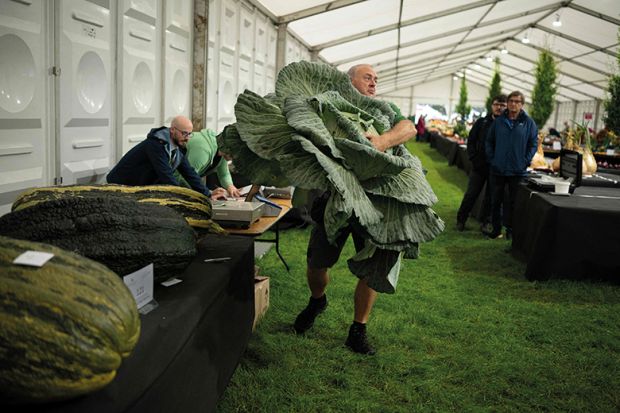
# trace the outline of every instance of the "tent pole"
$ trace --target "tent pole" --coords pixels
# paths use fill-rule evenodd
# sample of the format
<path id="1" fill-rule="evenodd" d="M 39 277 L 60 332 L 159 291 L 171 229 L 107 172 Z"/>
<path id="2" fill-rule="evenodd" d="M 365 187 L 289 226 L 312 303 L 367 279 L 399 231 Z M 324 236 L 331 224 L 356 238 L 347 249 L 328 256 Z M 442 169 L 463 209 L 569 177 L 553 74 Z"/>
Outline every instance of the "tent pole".
<path id="1" fill-rule="evenodd" d="M 284 23 L 277 26 L 277 38 L 276 61 L 276 74 L 286 65 L 286 42 L 288 34 L 287 31 L 287 23 Z"/>
<path id="2" fill-rule="evenodd" d="M 598 123 L 599 119 L 600 110 L 601 100 L 599 99 L 595 99 L 596 104 L 595 109 L 594 119 L 593 130 L 596 132 L 599 127 Z"/>

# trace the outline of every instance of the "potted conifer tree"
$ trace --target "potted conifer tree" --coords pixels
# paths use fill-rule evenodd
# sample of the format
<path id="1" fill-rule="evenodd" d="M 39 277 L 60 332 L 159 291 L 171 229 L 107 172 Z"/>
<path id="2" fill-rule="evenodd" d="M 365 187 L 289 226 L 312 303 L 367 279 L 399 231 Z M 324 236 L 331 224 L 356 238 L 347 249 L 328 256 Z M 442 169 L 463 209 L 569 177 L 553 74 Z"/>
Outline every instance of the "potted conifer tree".
<path id="1" fill-rule="evenodd" d="M 463 73 L 463 77 L 461 79 L 460 92 L 459 101 L 455 109 L 456 113 L 460 114 L 460 121 L 456 123 L 455 129 L 455 133 L 457 133 L 461 139 L 465 139 L 467 136 L 466 120 L 471 110 L 471 106 L 467 104 L 468 96 L 465 73 Z"/>
<path id="2" fill-rule="evenodd" d="M 530 115 L 540 130 L 549 118 L 554 108 L 554 100 L 557 89 L 556 81 L 557 75 L 557 70 L 556 63 L 551 53 L 547 48 L 540 52 L 535 71 L 535 85 L 532 94 L 532 104 L 530 108 Z"/>
<path id="3" fill-rule="evenodd" d="M 488 114 L 492 112 L 492 107 L 493 99 L 501 93 L 501 83 L 500 70 L 499 66 L 500 62 L 499 58 L 495 57 L 495 68 L 494 73 L 489 90 L 489 95 L 485 103 L 486 109 Z"/>

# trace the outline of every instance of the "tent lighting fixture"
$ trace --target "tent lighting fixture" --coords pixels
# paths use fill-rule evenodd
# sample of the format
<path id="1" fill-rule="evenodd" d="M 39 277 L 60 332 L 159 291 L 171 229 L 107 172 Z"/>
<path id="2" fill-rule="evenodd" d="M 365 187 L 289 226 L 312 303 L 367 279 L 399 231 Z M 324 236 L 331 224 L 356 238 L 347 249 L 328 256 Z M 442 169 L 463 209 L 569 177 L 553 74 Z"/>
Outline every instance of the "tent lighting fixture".
<path id="1" fill-rule="evenodd" d="M 502 45 L 501 54 L 507 54 L 509 53 L 505 46 L 503 46 Z"/>
<path id="2" fill-rule="evenodd" d="M 528 37 L 528 36 L 527 32 L 522 39 L 521 41 L 523 44 L 527 44 L 531 42 L 530 41 Z"/>
<path id="3" fill-rule="evenodd" d="M 490 56 L 486 56 L 486 61 L 491 62 L 493 61 L 492 57 L 489 55 Z"/>
<path id="4" fill-rule="evenodd" d="M 560 27 L 562 26 L 562 22 L 561 22 L 559 13 L 556 13 L 556 18 L 553 22 L 552 25 L 555 27 Z"/>
<path id="5" fill-rule="evenodd" d="M 481 66 L 479 64 L 475 64 L 474 68 L 477 70 L 480 70 L 481 68 Z"/>

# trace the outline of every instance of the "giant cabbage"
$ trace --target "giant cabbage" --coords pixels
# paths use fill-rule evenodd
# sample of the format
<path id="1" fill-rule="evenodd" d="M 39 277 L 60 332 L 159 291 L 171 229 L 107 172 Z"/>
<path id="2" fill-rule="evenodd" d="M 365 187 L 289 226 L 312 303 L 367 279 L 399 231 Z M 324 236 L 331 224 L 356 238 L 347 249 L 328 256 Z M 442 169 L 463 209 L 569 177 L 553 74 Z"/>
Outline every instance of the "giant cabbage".
<path id="1" fill-rule="evenodd" d="M 296 195 L 302 190 L 320 189 L 329 191 L 324 220 L 329 241 L 333 242 L 347 226 L 352 225 L 366 240 L 365 247 L 348 261 L 349 269 L 360 278 L 367 277 L 369 286 L 379 292 L 394 293 L 402 258 L 417 258 L 418 243 L 433 240 L 444 228 L 444 223 L 430 207 L 438 200 L 425 178 L 420 161 L 401 145 L 382 152 L 377 151 L 363 134 L 368 131 L 379 135 L 393 127 L 395 114 L 388 103 L 362 95 L 352 86 L 347 75 L 326 65 L 299 61 L 287 66 L 278 73 L 275 93 L 262 97 L 247 90 L 239 96 L 235 107 L 236 123 L 226 127 L 218 137 L 219 148 L 233 157 L 235 168 L 257 184 L 273 186 L 296 186 Z"/>

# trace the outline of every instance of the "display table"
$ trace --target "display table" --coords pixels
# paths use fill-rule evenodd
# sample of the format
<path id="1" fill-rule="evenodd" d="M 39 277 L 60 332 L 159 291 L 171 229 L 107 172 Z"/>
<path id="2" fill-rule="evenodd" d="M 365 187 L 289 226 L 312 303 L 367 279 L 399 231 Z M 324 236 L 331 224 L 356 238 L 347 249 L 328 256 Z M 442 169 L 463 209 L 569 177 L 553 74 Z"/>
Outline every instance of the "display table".
<path id="1" fill-rule="evenodd" d="M 448 156 L 449 165 L 453 165 L 464 171 L 468 176 L 471 171 L 472 165 L 467 152 L 467 147 L 464 143 L 460 145 L 457 145 L 451 149 L 451 152 Z"/>
<path id="2" fill-rule="evenodd" d="M 122 364 L 115 379 L 104 389 L 86 396 L 64 402 L 28 407 L 28 412 L 106 412 L 210 412 L 214 410 L 237 365 L 250 337 L 254 315 L 254 253 L 252 239 L 235 236 L 208 235 L 200 242 L 198 255 L 181 276 L 182 282 L 168 288 L 156 286 L 155 299 L 160 306 L 146 315 L 141 315 L 141 336 L 134 351 Z M 205 263 L 204 258 L 231 257 L 230 261 L 219 263 Z M 22 407 L 4 407 L 3 411 L 27 411 Z"/>
<path id="3" fill-rule="evenodd" d="M 429 135 L 430 146 L 434 148 L 448 159 L 449 162 L 451 162 L 456 153 L 458 147 L 458 143 L 454 140 L 448 138 L 436 132 L 431 132 Z"/>
<path id="4" fill-rule="evenodd" d="M 286 199 L 270 198 L 269 200 L 281 207 L 280 213 L 276 216 L 263 216 L 249 226 L 250 227 L 245 229 L 233 228 L 224 228 L 228 233 L 232 234 L 255 237 L 262 236 L 267 231 L 273 228 L 276 237 L 272 239 L 256 238 L 257 241 L 276 243 L 275 244 L 276 253 L 284 265 L 287 271 L 289 271 L 289 267 L 281 254 L 279 247 L 279 222 L 292 208 L 292 199 Z"/>
<path id="5" fill-rule="evenodd" d="M 606 279 L 620 281 L 620 190 L 611 188 L 579 187 L 571 196 L 560 196 L 534 191 L 522 184 L 518 189 L 513 220 L 513 250 L 516 256 L 525 260 L 527 264 L 525 275 L 529 280 L 543 280 L 552 277 Z"/>

